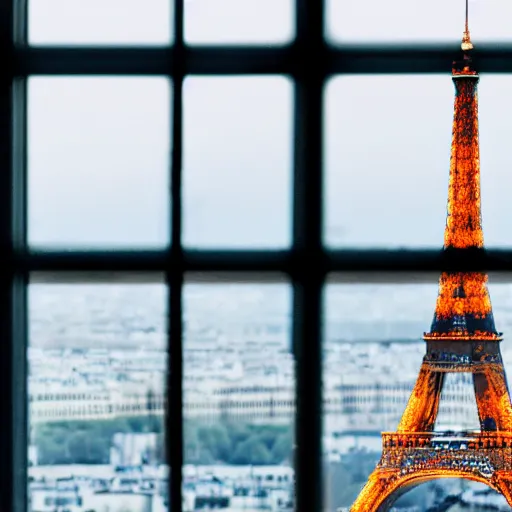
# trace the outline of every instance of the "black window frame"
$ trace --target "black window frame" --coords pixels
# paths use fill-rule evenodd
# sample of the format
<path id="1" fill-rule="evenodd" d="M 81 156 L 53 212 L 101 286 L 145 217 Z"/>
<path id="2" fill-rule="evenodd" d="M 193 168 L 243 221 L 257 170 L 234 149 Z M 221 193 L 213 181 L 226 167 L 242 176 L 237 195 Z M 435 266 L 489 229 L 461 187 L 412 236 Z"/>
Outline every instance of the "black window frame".
<path id="1" fill-rule="evenodd" d="M 322 510 L 321 415 L 321 390 L 322 288 L 330 272 L 356 273 L 362 278 L 391 273 L 392 279 L 401 280 L 411 272 L 439 271 L 452 268 L 509 272 L 512 261 L 512 250 L 480 251 L 472 254 L 425 250 L 327 250 L 322 241 L 323 88 L 328 78 L 336 74 L 378 74 L 449 73 L 455 49 L 450 45 L 360 45 L 330 46 L 324 39 L 324 0 L 296 0 L 295 40 L 283 46 L 186 46 L 183 39 L 183 0 L 174 0 L 174 41 L 169 47 L 30 47 L 27 43 L 26 0 L 5 0 L 0 3 L 0 49 L 3 56 L 0 72 L 0 337 L 0 437 L 2 445 L 0 464 L 0 511 L 23 511 L 27 509 L 27 396 L 26 389 L 27 307 L 26 292 L 30 273 L 38 271 L 54 273 L 79 272 L 86 278 L 104 272 L 164 272 L 169 288 L 169 411 L 166 421 L 170 467 L 181 468 L 183 460 L 182 341 L 182 290 L 185 272 L 254 276 L 271 273 L 287 275 L 293 286 L 292 342 L 296 359 L 296 511 Z M 168 249 L 157 251 L 30 251 L 26 242 L 26 79 L 33 75 L 167 75 L 173 82 L 171 185 L 171 243 Z M 293 243 L 289 250 L 235 251 L 189 250 L 181 246 L 182 84 L 186 75 L 269 75 L 288 75 L 294 82 Z M 479 69 L 483 72 L 512 73 L 512 44 L 478 44 Z M 171 511 L 181 512 L 181 471 L 170 471 Z"/>

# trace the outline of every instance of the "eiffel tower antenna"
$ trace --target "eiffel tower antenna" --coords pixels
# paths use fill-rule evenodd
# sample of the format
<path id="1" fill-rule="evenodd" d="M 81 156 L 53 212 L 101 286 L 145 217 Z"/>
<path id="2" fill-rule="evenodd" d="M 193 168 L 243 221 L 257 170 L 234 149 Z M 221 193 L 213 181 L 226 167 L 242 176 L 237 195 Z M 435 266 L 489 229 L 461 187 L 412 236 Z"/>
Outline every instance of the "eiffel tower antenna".
<path id="1" fill-rule="evenodd" d="M 469 0 L 465 0 L 465 8 L 466 6 L 465 15 L 465 30 L 464 30 L 462 42 L 461 47 L 463 51 L 468 51 L 474 48 L 470 38 L 469 25 Z"/>

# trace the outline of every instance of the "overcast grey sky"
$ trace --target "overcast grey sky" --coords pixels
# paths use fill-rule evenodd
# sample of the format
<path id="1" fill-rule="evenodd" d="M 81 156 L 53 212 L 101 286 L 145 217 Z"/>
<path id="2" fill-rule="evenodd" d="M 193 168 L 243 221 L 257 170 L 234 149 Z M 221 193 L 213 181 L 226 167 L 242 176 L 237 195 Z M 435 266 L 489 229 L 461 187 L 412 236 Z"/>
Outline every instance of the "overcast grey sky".
<path id="1" fill-rule="evenodd" d="M 29 240 L 36 245 L 106 247 L 159 247 L 167 242 L 169 186 L 168 177 L 172 88 L 166 78 L 60 78 L 36 77 L 29 81 Z M 328 243 L 349 246 L 442 246 L 450 150 L 453 93 L 449 65 L 444 76 L 336 77 L 325 89 L 326 234 Z M 184 91 L 184 241 L 187 245 L 217 247 L 282 247 L 290 244 L 293 85 L 284 77 L 191 77 L 186 80 Z M 168 0 L 30 0 L 30 41 L 34 44 L 164 44 L 171 38 Z M 442 40 L 453 41 L 455 57 L 463 28 L 464 0 L 329 0 L 327 15 L 328 33 L 336 40 Z M 512 215 L 509 141 L 512 77 L 482 75 L 480 93 L 483 214 L 487 245 L 510 245 L 508 218 Z M 293 36 L 291 0 L 186 0 L 185 31 L 188 43 L 281 43 Z M 473 42 L 512 39 L 510 0 L 470 0 Z"/>

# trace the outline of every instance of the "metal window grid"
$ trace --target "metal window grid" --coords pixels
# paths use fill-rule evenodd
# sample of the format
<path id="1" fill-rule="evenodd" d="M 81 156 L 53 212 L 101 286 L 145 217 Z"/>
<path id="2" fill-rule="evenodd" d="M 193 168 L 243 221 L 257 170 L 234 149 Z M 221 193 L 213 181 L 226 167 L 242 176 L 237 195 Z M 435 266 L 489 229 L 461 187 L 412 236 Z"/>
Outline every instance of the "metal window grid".
<path id="1" fill-rule="evenodd" d="M 265 273 L 285 273 L 291 280 L 294 292 L 292 337 L 297 370 L 296 453 L 296 511 L 303 512 L 322 510 L 321 418 L 321 294 L 326 275 L 331 272 L 355 272 L 362 278 L 382 272 L 391 272 L 394 279 L 406 278 L 409 272 L 440 271 L 451 267 L 508 271 L 512 262 L 512 250 L 481 251 L 474 254 L 416 250 L 327 250 L 322 243 L 322 95 L 325 82 L 332 74 L 405 73 L 447 73 L 455 50 L 449 45 L 393 46 L 328 46 L 324 40 L 324 2 L 320 0 L 296 0 L 296 37 L 289 45 L 275 47 L 187 47 L 183 40 L 183 0 L 175 0 L 174 43 L 168 47 L 28 47 L 26 26 L 26 0 L 4 0 L 0 5 L 0 47 L 3 58 L 0 72 L 0 381 L 2 392 L 0 403 L 0 432 L 2 459 L 0 463 L 0 511 L 22 511 L 27 507 L 26 463 L 27 453 L 26 346 L 26 289 L 30 273 L 36 271 L 55 272 L 76 271 L 87 277 L 99 272 L 164 272 L 169 286 L 169 411 L 166 421 L 170 468 L 181 468 L 183 428 L 182 403 L 182 290 L 184 273 L 194 271 L 209 273 L 224 272 L 256 276 Z M 172 190 L 171 245 L 167 251 L 32 251 L 26 245 L 26 77 L 37 75 L 165 75 L 173 79 Z M 184 77 L 190 74 L 254 75 L 279 74 L 291 76 L 295 87 L 295 100 L 293 244 L 288 251 L 215 251 L 182 249 L 181 238 L 182 86 Z M 512 72 L 512 45 L 482 45 L 478 47 L 479 66 L 482 72 Z M 170 487 L 171 511 L 181 512 L 181 473 L 171 470 Z"/>

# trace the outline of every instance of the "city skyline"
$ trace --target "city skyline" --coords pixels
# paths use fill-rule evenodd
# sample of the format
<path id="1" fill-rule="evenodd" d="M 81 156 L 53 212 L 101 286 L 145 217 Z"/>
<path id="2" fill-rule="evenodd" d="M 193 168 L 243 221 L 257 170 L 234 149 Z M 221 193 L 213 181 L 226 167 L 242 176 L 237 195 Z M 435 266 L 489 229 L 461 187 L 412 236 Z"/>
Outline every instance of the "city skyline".
<path id="1" fill-rule="evenodd" d="M 89 418 L 100 417 L 98 425 L 123 425 L 123 415 L 140 417 L 146 413 L 147 393 L 139 383 L 138 396 L 130 398 L 134 384 L 151 368 L 145 362 L 160 360 L 158 352 L 151 353 L 155 340 L 159 351 L 165 351 L 166 286 L 155 284 L 39 284 L 29 287 L 29 308 L 30 344 L 34 349 L 29 350 L 31 405 L 34 411 L 33 429 L 44 428 L 46 443 L 57 439 L 65 423 L 81 425 L 92 439 L 97 435 Z M 437 289 L 435 284 L 375 285 L 337 284 L 326 287 L 324 355 L 324 400 L 330 400 L 325 418 L 329 418 L 329 432 L 341 430 L 342 436 L 324 435 L 323 459 L 334 467 L 349 464 L 351 450 L 363 450 L 360 454 L 374 464 L 378 456 L 378 438 L 353 436 L 361 422 L 373 432 L 394 427 L 405 405 L 424 351 L 421 334 L 429 325 Z M 290 289 L 287 285 L 225 284 L 190 284 L 184 288 L 184 333 L 185 411 L 187 419 L 202 422 L 214 431 L 226 416 L 238 418 L 240 427 L 261 417 L 269 420 L 269 410 L 264 400 L 293 400 L 294 377 L 285 371 L 287 365 L 280 354 L 290 354 Z M 441 416 L 446 426 L 472 425 L 477 416 L 468 402 L 473 386 L 453 381 L 447 388 L 448 394 Z M 499 329 L 507 331 L 504 324 L 512 326 L 512 284 L 496 284 L 491 290 Z M 39 476 L 48 467 L 48 475 L 93 474 L 108 471 L 102 466 L 88 470 L 76 463 L 68 466 L 35 466 L 29 474 Z M 217 400 L 205 398 L 211 393 L 235 389 L 242 385 L 253 393 L 225 395 L 245 407 L 243 411 L 233 406 L 225 410 Z M 276 405 L 280 424 L 291 426 L 293 409 Z M 58 342 L 59 349 L 40 349 L 43 336 Z M 50 446 L 41 445 L 39 456 L 43 465 L 51 455 Z M 335 494 L 328 500 L 334 512 L 336 503 L 349 505 L 350 492 L 339 503 Z M 246 467 L 234 465 L 231 474 L 242 475 Z M 264 384 L 270 390 L 258 394 L 254 386 Z M 504 357 L 509 363 L 512 352 L 504 344 Z M 273 367 L 278 371 L 265 377 L 265 371 Z M 403 329 L 406 316 L 415 320 Z M 86 395 L 79 401 L 73 398 L 78 392 Z M 215 465 L 200 471 L 219 471 Z M 394 316 L 399 320 L 393 324 L 385 320 Z M 129 380 L 116 380 L 124 372 Z M 404 334 L 416 338 L 401 341 Z M 285 391 L 278 395 L 277 391 L 284 383 Z M 102 386 L 99 372 L 107 378 Z M 479 499 L 470 494 L 466 499 L 472 501 Z M 116 406 L 106 414 L 109 404 Z M 99 364 L 108 365 L 102 371 Z"/>
<path id="2" fill-rule="evenodd" d="M 75 328 L 97 327 L 108 319 L 112 324 L 136 325 L 140 320 L 142 328 L 159 333 L 162 348 L 166 342 L 167 290 L 165 283 L 43 283 L 29 285 L 29 323 L 35 343 L 41 335 L 47 336 L 52 333 L 63 347 Z M 420 340 L 432 321 L 432 306 L 435 302 L 438 289 L 437 279 L 433 278 L 431 282 L 423 283 L 327 283 L 324 289 L 324 306 L 323 313 L 327 337 L 337 336 L 349 342 L 392 340 Z M 288 283 L 192 283 L 184 285 L 184 317 L 186 330 L 196 325 L 201 317 L 203 325 L 251 325 L 264 318 L 291 319 L 292 288 Z M 489 285 L 498 330 L 506 334 L 512 330 L 512 283 L 491 280 Z M 69 320 L 68 330 L 62 330 L 62 323 Z M 75 339 L 80 336 L 81 330 L 74 334 Z M 54 330 L 45 332 L 52 325 Z"/>

